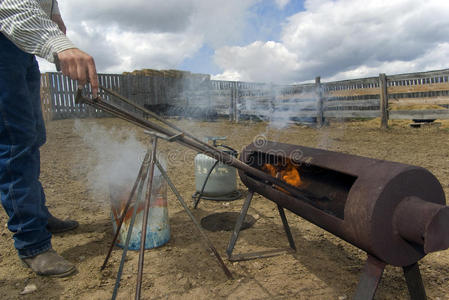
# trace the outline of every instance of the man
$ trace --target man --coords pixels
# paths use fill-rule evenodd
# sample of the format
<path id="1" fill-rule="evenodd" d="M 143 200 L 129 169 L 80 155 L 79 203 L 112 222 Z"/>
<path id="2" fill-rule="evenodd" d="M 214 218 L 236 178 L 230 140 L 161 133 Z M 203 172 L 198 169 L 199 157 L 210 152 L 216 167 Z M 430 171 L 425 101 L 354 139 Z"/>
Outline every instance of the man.
<path id="1" fill-rule="evenodd" d="M 73 229 L 79 224 L 75 221 L 63 221 L 51 216 L 45 205 L 45 195 L 39 181 L 40 165 L 39 149 L 45 142 L 45 131 L 40 102 L 40 73 L 35 54 L 53 63 L 56 52 L 63 73 L 83 86 L 89 81 L 92 87 L 93 97 L 97 97 L 98 85 L 96 70 L 93 58 L 75 47 L 65 35 L 65 26 L 60 15 L 56 0 L 0 0 L 0 191 L 2 204 L 9 217 L 8 227 L 14 234 L 14 244 L 21 260 L 37 274 L 62 277 L 73 274 L 76 270 L 75 266 L 57 254 L 51 247 L 51 234 Z"/>

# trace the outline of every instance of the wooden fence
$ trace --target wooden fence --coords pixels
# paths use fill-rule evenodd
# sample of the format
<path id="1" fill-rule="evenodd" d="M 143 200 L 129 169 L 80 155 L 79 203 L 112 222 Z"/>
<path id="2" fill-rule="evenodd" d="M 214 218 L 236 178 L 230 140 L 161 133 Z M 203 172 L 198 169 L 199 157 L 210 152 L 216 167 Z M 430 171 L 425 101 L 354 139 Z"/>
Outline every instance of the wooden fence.
<path id="1" fill-rule="evenodd" d="M 367 78 L 363 79 L 334 82 L 324 84 L 324 90 L 326 95 L 327 109 L 325 113 L 325 117 L 382 117 L 382 126 L 385 127 L 389 119 L 449 119 L 449 81 L 448 83 L 449 70 L 437 71 L 405 74 L 389 76 L 382 74 L 378 77 Z M 439 109 L 419 109 L 420 105 L 421 107 L 426 106 Z M 413 106 L 418 106 L 418 109 L 413 109 Z"/>
<path id="2" fill-rule="evenodd" d="M 125 75 L 117 74 L 98 74 L 99 84 L 104 87 L 109 88 L 130 99 L 139 105 L 174 104 L 189 106 L 189 105 L 198 106 L 203 104 L 194 97 L 199 92 L 196 90 L 198 83 L 204 82 L 204 76 L 192 76 L 188 79 L 182 78 L 182 80 L 173 76 L 169 72 L 165 75 L 158 74 L 151 76 L 137 76 L 129 74 Z M 46 121 L 73 118 L 86 118 L 105 117 L 110 115 L 101 111 L 84 104 L 76 104 L 75 100 L 78 84 L 74 81 L 60 73 L 52 73 L 41 74 L 41 94 L 43 115 Z M 100 89 L 99 95 L 106 101 L 114 101 L 111 97 Z M 130 111 L 134 108 L 123 103 L 119 103 Z M 202 98 L 206 98 L 203 93 Z M 206 78 L 210 81 L 210 77 Z"/>
<path id="3" fill-rule="evenodd" d="M 318 76 L 314 83 L 294 85 L 278 85 L 270 84 L 212 80 L 207 76 L 192 74 L 179 77 L 171 77 L 166 75 L 148 76 L 133 75 L 99 74 L 100 84 L 117 91 L 124 96 L 131 99 L 140 105 L 167 104 L 182 107 L 208 107 L 235 122 L 248 118 L 295 121 L 315 121 L 320 125 L 328 118 L 368 118 L 381 117 L 382 127 L 386 127 L 389 119 L 449 119 L 449 69 L 437 71 L 386 76 L 384 73 L 377 77 L 322 83 Z M 75 82 L 58 73 L 47 73 L 42 75 L 42 106 L 46 120 L 80 117 L 104 117 L 104 113 L 86 106 L 74 104 L 74 96 L 77 86 Z M 110 98 L 102 94 L 107 102 Z"/>
<path id="4" fill-rule="evenodd" d="M 46 73 L 41 75 L 41 98 L 43 115 L 45 120 L 46 121 L 73 118 L 82 118 L 91 117 L 91 118 L 108 116 L 107 114 L 85 104 L 79 104 L 75 103 L 75 98 L 78 87 L 77 83 L 60 73 Z M 99 80 L 100 84 L 106 87 L 111 88 L 120 92 L 120 87 L 121 75 L 105 74 L 99 74 Z M 101 94 L 108 102 L 110 100 L 107 95 Z"/>

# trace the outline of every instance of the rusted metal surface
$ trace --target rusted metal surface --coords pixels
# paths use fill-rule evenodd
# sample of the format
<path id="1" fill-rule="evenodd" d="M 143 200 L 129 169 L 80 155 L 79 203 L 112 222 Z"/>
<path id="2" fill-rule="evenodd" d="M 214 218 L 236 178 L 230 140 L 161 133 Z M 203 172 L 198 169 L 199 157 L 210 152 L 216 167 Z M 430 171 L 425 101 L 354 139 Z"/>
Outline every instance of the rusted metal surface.
<path id="1" fill-rule="evenodd" d="M 385 263 L 372 256 L 369 255 L 364 267 L 363 268 L 361 276 L 355 293 L 353 299 L 356 300 L 372 299 L 374 296 L 381 279 L 384 270 L 386 265 Z"/>
<path id="2" fill-rule="evenodd" d="M 400 202 L 395 210 L 394 219 L 394 224 L 400 235 L 407 240 L 424 246 L 424 252 L 427 253 L 434 252 L 447 249 L 449 244 L 449 237 L 447 233 L 449 226 L 449 208 L 438 204 L 426 202 L 417 197 L 411 196 L 413 197 L 407 197 Z"/>
<path id="3" fill-rule="evenodd" d="M 373 299 L 386 264 L 403 267 L 404 273 L 409 291 L 412 300 L 425 300 L 426 296 L 424 287 L 417 262 L 428 253 L 449 248 L 449 209 L 445 204 L 445 195 L 439 182 L 429 171 L 420 167 L 294 145 L 269 142 L 251 144 L 242 151 L 240 159 L 244 163 L 259 169 L 265 169 L 266 165 L 283 166 L 293 163 L 300 177 L 298 191 L 303 192 L 308 196 L 299 198 L 273 184 L 243 170 L 238 171 L 243 183 L 252 191 L 256 192 L 283 207 L 345 240 L 368 253 L 368 257 L 362 273 L 353 299 Z"/>
<path id="4" fill-rule="evenodd" d="M 252 144 L 245 148 L 240 158 L 243 162 L 260 169 L 262 165 L 271 160 L 281 160 L 287 158 L 295 163 L 304 182 L 298 189 L 306 191 L 308 201 L 277 189 L 263 180 L 241 170 L 239 174 L 244 184 L 249 188 L 315 224 L 373 255 L 386 263 L 401 267 L 411 265 L 430 252 L 449 248 L 449 214 L 443 190 L 437 179 L 426 169 L 414 166 L 294 145 L 269 142 L 262 144 Z M 407 222 L 411 217 L 415 221 Z"/>
<path id="5" fill-rule="evenodd" d="M 426 300 L 427 298 L 425 291 L 425 290 L 419 268 L 418 263 L 416 263 L 410 266 L 403 267 L 403 270 L 410 296 L 410 300 Z"/>

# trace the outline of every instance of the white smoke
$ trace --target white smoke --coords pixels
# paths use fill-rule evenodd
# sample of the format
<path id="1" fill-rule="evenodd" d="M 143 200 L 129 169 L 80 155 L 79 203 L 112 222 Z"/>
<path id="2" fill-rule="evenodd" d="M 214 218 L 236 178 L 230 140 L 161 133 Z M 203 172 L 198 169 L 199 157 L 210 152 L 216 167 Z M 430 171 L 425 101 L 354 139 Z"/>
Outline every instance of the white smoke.
<path id="1" fill-rule="evenodd" d="M 108 193 L 109 189 L 131 188 L 137 176 L 141 164 L 145 156 L 146 148 L 136 137 L 136 132 L 128 129 L 111 128 L 111 129 L 95 124 L 88 123 L 80 120 L 75 120 L 74 127 L 74 131 L 82 137 L 85 144 L 90 150 L 89 157 L 79 162 L 85 165 L 89 186 L 95 194 L 101 194 Z M 79 166 L 79 170 L 84 166 Z"/>
<path id="2" fill-rule="evenodd" d="M 284 87 L 267 84 L 253 91 L 246 91 L 243 93 L 255 93 L 250 97 L 243 97 L 238 107 L 241 115 L 247 114 L 253 119 L 258 119 L 267 122 L 267 129 L 282 129 L 286 128 L 294 123 L 310 123 L 314 122 L 313 118 L 316 114 L 317 102 L 315 92 L 309 88 L 308 91 L 296 91 L 292 94 L 291 87 Z M 303 112 L 310 112 L 309 117 L 302 115 Z"/>

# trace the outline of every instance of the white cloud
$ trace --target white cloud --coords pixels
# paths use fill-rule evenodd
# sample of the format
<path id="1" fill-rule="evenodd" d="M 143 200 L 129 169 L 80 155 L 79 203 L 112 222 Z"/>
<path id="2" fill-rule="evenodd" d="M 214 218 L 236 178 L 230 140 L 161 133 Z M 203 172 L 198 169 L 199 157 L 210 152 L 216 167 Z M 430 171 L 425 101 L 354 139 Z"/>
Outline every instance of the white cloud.
<path id="1" fill-rule="evenodd" d="M 225 1 L 217 0 L 195 0 L 195 12 L 191 17 L 191 30 L 196 34 L 203 35 L 206 43 L 213 47 L 218 47 L 231 44 L 237 44 L 243 40 L 245 31 L 250 14 L 249 9 L 255 4 L 262 0 L 229 0 Z"/>
<path id="2" fill-rule="evenodd" d="M 215 59 L 216 63 L 224 68 L 227 72 L 235 77 L 239 77 L 244 80 L 253 79 L 257 81 L 270 81 L 275 76 L 277 82 L 288 80 L 299 67 L 297 64 L 298 59 L 296 55 L 288 50 L 283 44 L 270 41 L 265 43 L 258 41 L 244 47 L 224 47 L 216 51 Z M 224 78 L 223 74 L 216 77 Z M 247 68 L 248 64 L 252 68 Z M 240 76 L 234 75 L 239 73 Z"/>
<path id="3" fill-rule="evenodd" d="M 240 73 L 239 72 L 231 71 L 225 71 L 224 73 L 220 74 L 212 75 L 211 78 L 213 80 L 219 80 L 236 81 L 241 81 L 242 77 Z"/>
<path id="4" fill-rule="evenodd" d="M 296 82 L 309 80 L 319 75 L 325 78 L 341 79 L 351 77 L 369 76 L 384 72 L 392 74 L 403 72 L 420 71 L 437 68 L 447 68 L 449 64 L 447 52 L 449 40 L 449 0 L 430 0 L 426 1 L 416 0 L 375 1 L 353 0 L 305 0 L 305 11 L 297 13 L 289 18 L 283 28 L 280 43 L 257 42 L 241 47 L 223 47 L 216 51 L 215 62 L 227 72 L 239 73 L 242 79 L 251 81 Z"/>
<path id="5" fill-rule="evenodd" d="M 125 2 L 116 0 L 86 0 L 70 1 L 66 0 L 59 3 L 62 15 L 68 29 L 68 36 L 79 48 L 92 55 L 100 72 L 119 72 L 128 71 L 139 68 L 174 68 L 185 59 L 194 55 L 200 48 L 206 44 L 212 47 L 219 47 L 241 41 L 243 37 L 244 30 L 247 25 L 249 8 L 260 0 L 230 0 L 226 1 L 210 0 L 154 0 L 150 1 L 140 0 L 129 0 Z M 42 63 L 42 71 L 54 71 L 53 66 L 48 69 L 48 64 Z"/>
<path id="6" fill-rule="evenodd" d="M 171 33 L 141 32 L 121 31 L 116 27 L 112 27 L 104 33 L 97 29 L 92 29 L 94 26 L 88 26 L 89 30 L 80 31 L 71 33 L 79 46 L 86 51 L 94 56 L 96 62 L 104 72 L 121 72 L 138 68 L 152 68 L 156 69 L 169 68 L 174 68 L 187 57 L 191 55 L 201 47 L 203 41 L 201 36 L 195 35 Z"/>
<path id="7" fill-rule="evenodd" d="M 374 66 L 362 65 L 347 71 L 338 72 L 333 76 L 326 79 L 331 81 L 348 78 L 360 78 L 372 76 L 375 76 L 380 73 L 393 74 L 397 74 L 413 72 L 417 71 L 446 69 L 449 68 L 449 43 L 443 43 L 430 50 L 423 55 L 413 60 L 407 61 L 399 61 L 401 60 L 383 62 Z"/>
<path id="8" fill-rule="evenodd" d="M 248 27 L 248 22 L 253 22 L 255 17 L 254 5 L 276 4 L 279 9 L 285 9 L 290 0 L 183 0 L 129 0 L 125 2 L 116 0 L 84 0 L 72 1 L 64 0 L 59 3 L 68 31 L 68 35 L 78 47 L 92 55 L 95 59 L 99 72 L 121 72 L 144 68 L 178 68 L 183 61 L 198 54 L 199 50 L 206 45 L 215 50 L 214 61 L 222 71 L 212 77 L 221 79 L 286 83 L 307 81 L 321 75 L 323 80 L 373 76 L 383 72 L 390 74 L 445 68 L 449 68 L 449 0 L 379 0 L 375 1 L 357 0 L 306 0 L 304 4 L 305 11 L 298 12 L 283 21 L 278 41 L 256 40 L 247 35 L 254 34 L 254 27 Z M 54 71 L 54 66 L 41 60 L 41 71 Z"/>

